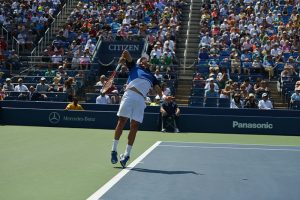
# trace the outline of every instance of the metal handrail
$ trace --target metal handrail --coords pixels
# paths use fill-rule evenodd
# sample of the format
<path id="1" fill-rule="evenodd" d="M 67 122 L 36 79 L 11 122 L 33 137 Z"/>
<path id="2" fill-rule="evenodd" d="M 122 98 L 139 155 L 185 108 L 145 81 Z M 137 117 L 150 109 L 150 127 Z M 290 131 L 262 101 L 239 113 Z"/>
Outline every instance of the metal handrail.
<path id="1" fill-rule="evenodd" d="M 51 24 L 47 29 L 45 32 L 44 36 L 40 39 L 36 47 L 32 50 L 31 55 L 32 58 L 34 58 L 34 56 L 40 56 L 42 52 L 45 47 L 50 41 L 53 35 L 56 34 L 56 31 L 59 27 L 60 23 L 63 19 L 65 14 L 70 7 L 74 2 L 76 0 L 67 0 L 65 4 L 63 6 L 61 10 L 56 16 L 53 20 Z M 34 61 L 36 60 L 31 60 Z"/>
<path id="2" fill-rule="evenodd" d="M 1 34 L 4 38 L 5 36 L 6 41 L 8 41 L 9 33 L 7 29 L 5 27 L 1 26 Z"/>

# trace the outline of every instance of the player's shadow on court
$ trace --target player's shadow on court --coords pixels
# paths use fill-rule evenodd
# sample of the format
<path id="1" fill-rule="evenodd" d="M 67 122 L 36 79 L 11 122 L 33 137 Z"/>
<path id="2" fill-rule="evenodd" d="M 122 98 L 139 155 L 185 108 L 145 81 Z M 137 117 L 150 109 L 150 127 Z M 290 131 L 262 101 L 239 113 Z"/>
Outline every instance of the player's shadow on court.
<path id="1" fill-rule="evenodd" d="M 156 170 L 152 169 L 138 168 L 132 168 L 129 170 L 134 171 L 146 173 L 163 174 L 171 175 L 188 174 L 200 175 L 204 175 L 205 174 L 200 174 L 194 171 L 187 171 L 177 170 L 173 171 L 169 170 Z"/>

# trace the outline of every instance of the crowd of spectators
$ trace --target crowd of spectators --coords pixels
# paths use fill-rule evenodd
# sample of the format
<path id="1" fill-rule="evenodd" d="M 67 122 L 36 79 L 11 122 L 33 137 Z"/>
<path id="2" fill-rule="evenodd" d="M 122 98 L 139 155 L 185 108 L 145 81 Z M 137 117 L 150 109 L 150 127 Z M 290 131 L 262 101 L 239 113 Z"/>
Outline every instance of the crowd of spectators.
<path id="1" fill-rule="evenodd" d="M 99 39 L 106 40 L 133 40 L 148 39 L 149 43 L 149 54 L 151 53 L 151 61 L 159 71 L 162 70 L 170 71 L 175 56 L 176 44 L 176 35 L 180 25 L 181 8 L 186 4 L 182 1 L 162 1 L 158 0 L 144 1 L 108 1 L 100 0 L 96 1 L 88 0 L 81 0 L 68 18 L 62 29 L 58 31 L 56 36 L 52 43 L 45 49 L 42 59 L 43 63 L 47 63 L 48 69 L 42 76 L 53 76 L 53 86 L 49 87 L 48 91 L 61 91 L 63 87 L 58 87 L 55 82 L 63 84 L 69 77 L 65 70 L 89 70 L 92 64 L 91 59 L 96 48 L 96 44 Z M 0 24 L 13 33 L 19 41 L 23 48 L 27 48 L 34 43 L 35 39 L 42 35 L 45 29 L 57 12 L 64 1 L 60 0 L 51 1 L 47 0 L 41 1 L 21 1 L 13 0 L 1 2 L 2 7 L 0 11 Z M 11 56 L 11 58 L 6 60 L 6 66 L 11 71 L 20 67 L 19 63 L 16 56 Z M 120 78 L 126 78 L 126 69 L 122 68 L 123 72 L 119 74 Z M 0 49 L 6 49 L 8 44 L 3 43 Z M 152 58 L 159 59 L 154 63 Z M 155 45 L 156 52 L 153 51 Z"/>
<path id="2" fill-rule="evenodd" d="M 25 0 L 6 0 L 0 2 L 0 26 L 2 26 L 9 31 L 9 33 L 17 39 L 20 46 L 20 50 L 31 49 L 41 36 L 42 36 L 53 20 L 53 18 L 59 11 L 62 5 L 66 0 L 31 0 L 33 1 Z"/>
<path id="3" fill-rule="evenodd" d="M 270 1 L 250 0 L 239 1 L 229 0 L 215 1 L 217 0 L 206 0 L 201 9 L 200 34 L 198 64 L 198 69 L 200 73 L 193 79 L 204 80 L 208 78 L 208 83 L 212 83 L 206 92 L 210 95 L 214 90 L 214 96 L 222 98 L 232 98 L 233 103 L 237 108 L 252 104 L 246 102 L 253 98 L 257 101 L 263 98 L 270 97 L 272 91 L 267 87 L 268 83 L 267 79 L 270 80 L 294 79 L 299 79 L 300 57 L 299 58 L 300 42 L 300 2 L 295 0 L 289 0 L 285 1 L 279 0 Z M 240 76 L 248 76 L 248 79 L 240 80 Z M 258 77 L 257 83 L 253 81 Z M 207 68 L 206 72 L 203 68 Z M 219 88 L 216 88 L 216 83 Z M 240 98 L 243 103 L 240 103 Z"/>

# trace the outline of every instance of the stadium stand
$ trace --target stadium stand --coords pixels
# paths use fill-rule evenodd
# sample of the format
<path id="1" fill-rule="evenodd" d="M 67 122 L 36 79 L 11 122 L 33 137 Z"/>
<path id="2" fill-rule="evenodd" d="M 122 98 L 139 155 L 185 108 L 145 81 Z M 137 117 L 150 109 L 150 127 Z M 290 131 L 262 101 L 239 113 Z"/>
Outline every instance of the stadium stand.
<path id="1" fill-rule="evenodd" d="M 191 78 L 193 82 L 189 99 L 189 106 L 229 107 L 229 103 L 233 95 L 238 93 L 245 102 L 251 93 L 255 94 L 256 99 L 260 100 L 262 93 L 266 92 L 278 102 L 276 95 L 280 93 L 285 102 L 289 102 L 295 88 L 295 84 L 299 79 L 300 60 L 299 56 L 300 42 L 299 38 L 300 8 L 299 2 L 294 0 L 286 1 L 277 0 L 269 2 L 254 0 L 237 2 L 230 0 L 219 1 L 211 0 L 202 1 L 199 31 L 199 51 L 195 74 Z M 0 38 L 0 70 L 4 72 L 0 79 L 2 86 L 7 78 L 11 78 L 12 85 L 18 85 L 17 81 L 20 77 L 28 89 L 32 86 L 35 90 L 41 79 L 45 78 L 51 92 L 63 93 L 69 91 L 68 96 L 80 96 L 88 102 L 94 102 L 102 87 L 96 85 L 96 79 L 104 74 L 107 78 L 111 72 L 105 65 L 100 64 L 101 74 L 99 68 L 99 63 L 95 63 L 94 56 L 101 41 L 135 41 L 143 39 L 148 42 L 146 52 L 149 54 L 153 72 L 157 70 L 172 95 L 176 95 L 176 89 L 181 75 L 176 66 L 181 64 L 176 55 L 177 50 L 178 34 L 181 27 L 182 10 L 187 4 L 183 1 L 161 1 L 157 0 L 124 2 L 120 1 L 103 1 L 81 0 L 76 6 L 62 27 L 58 28 L 56 36 L 49 45 L 44 47 L 44 52 L 41 62 L 30 68 L 27 62 L 23 61 L 21 56 L 9 51 L 5 39 Z M 48 1 L 20 1 L 14 0 L 1 2 L 0 19 L 0 24 L 17 38 L 23 49 L 32 49 L 36 41 L 42 37 L 44 32 L 66 1 L 62 0 Z M 208 100 L 204 98 L 206 81 L 213 80 L 218 89 L 219 97 L 215 100 Z M 117 78 L 114 83 L 116 91 L 121 95 L 127 78 Z M 222 95 L 222 90 L 229 84 L 229 100 Z M 46 94 L 49 100 L 66 102 L 67 98 L 50 98 L 50 94 Z M 7 93 L 5 99 L 17 99 L 15 94 Z M 20 69 L 26 69 L 26 73 L 15 75 L 12 72 L 20 72 Z M 277 89 L 271 86 L 278 80 Z M 148 94 L 153 98 L 156 94 Z M 196 78 L 201 75 L 201 79 Z"/>
<path id="2" fill-rule="evenodd" d="M 250 86 L 246 88 L 248 94 L 254 92 L 258 101 L 261 97 L 261 93 L 268 92 L 271 97 L 278 91 L 267 89 L 263 89 L 268 82 L 274 82 L 278 79 L 279 90 L 285 99 L 289 99 L 294 90 L 294 84 L 299 78 L 299 51 L 300 47 L 299 34 L 300 17 L 299 12 L 299 1 L 273 1 L 269 2 L 261 1 L 244 1 L 238 2 L 230 1 L 204 1 L 201 9 L 200 32 L 198 63 L 196 67 L 196 72 L 200 73 L 205 79 L 209 80 L 213 79 L 220 88 L 220 93 L 227 83 L 231 86 L 230 98 L 236 93 L 241 94 L 243 99 L 247 100 L 250 96 L 243 96 L 241 87 L 245 87 L 244 81 L 248 80 Z M 194 107 L 195 101 L 193 95 L 197 89 L 192 88 L 192 95 L 190 98 L 190 105 Z M 260 83 L 253 84 L 257 78 Z"/>

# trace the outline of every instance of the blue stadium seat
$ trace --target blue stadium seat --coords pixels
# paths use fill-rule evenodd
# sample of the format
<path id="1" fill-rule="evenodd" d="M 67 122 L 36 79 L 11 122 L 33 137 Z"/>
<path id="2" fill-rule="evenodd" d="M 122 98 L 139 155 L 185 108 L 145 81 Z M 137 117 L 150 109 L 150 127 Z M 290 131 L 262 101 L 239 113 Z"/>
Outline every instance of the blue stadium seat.
<path id="1" fill-rule="evenodd" d="M 218 98 L 206 98 L 204 103 L 204 107 L 218 107 L 218 104 L 217 106 L 218 102 Z"/>
<path id="2" fill-rule="evenodd" d="M 218 107 L 227 108 L 231 107 L 230 106 L 230 99 L 228 98 L 219 98 L 218 101 Z"/>
<path id="3" fill-rule="evenodd" d="M 200 97 L 190 97 L 189 102 L 189 106 L 202 107 L 203 107 L 203 104 L 204 98 Z"/>
<path id="4" fill-rule="evenodd" d="M 204 96 L 205 90 L 204 88 L 192 88 L 191 92 L 191 96 L 195 96 L 202 97 Z"/>

